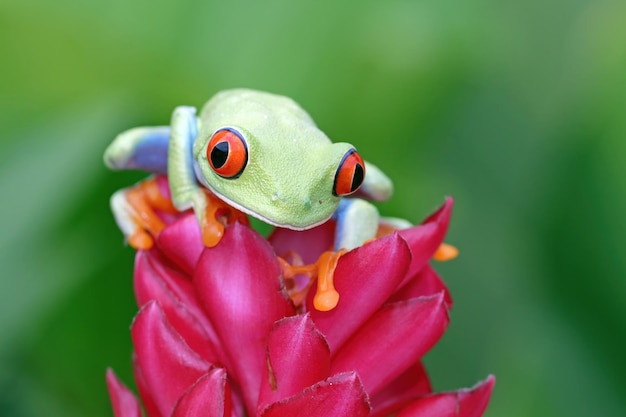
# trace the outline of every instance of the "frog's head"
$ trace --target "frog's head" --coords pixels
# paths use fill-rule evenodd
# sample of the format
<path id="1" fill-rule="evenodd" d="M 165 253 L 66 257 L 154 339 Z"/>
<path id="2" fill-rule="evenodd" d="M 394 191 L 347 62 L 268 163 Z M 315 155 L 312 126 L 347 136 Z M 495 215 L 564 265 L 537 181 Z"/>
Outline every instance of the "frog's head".
<path id="1" fill-rule="evenodd" d="M 310 228 L 327 220 L 337 208 L 340 198 L 356 191 L 364 180 L 364 162 L 351 144 L 345 143 L 332 143 L 315 125 L 306 112 L 289 98 L 248 90 L 230 90 L 221 93 L 208 102 L 201 114 L 199 133 L 194 146 L 194 158 L 197 163 L 197 174 L 201 182 L 229 204 L 269 224 L 298 230 Z"/>

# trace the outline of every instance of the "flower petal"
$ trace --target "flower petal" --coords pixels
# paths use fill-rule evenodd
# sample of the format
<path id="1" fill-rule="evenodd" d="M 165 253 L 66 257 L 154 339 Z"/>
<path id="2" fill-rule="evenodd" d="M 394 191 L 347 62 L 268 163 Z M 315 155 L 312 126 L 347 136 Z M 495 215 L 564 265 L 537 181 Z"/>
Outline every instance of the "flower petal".
<path id="1" fill-rule="evenodd" d="M 259 403 L 259 410 L 264 409 L 266 405 L 284 398 L 292 396 L 300 392 L 307 387 L 325 379 L 330 375 L 330 350 L 324 337 L 316 328 L 310 317 L 306 314 L 283 319 L 276 322 L 269 336 L 267 352 L 267 365 L 262 382 Z"/>
<path id="2" fill-rule="evenodd" d="M 185 272 L 188 276 L 192 276 L 194 270 L 197 262 L 204 248 L 202 241 L 200 228 L 197 220 L 192 213 L 187 213 L 166 227 L 159 235 L 156 240 L 157 246 L 165 255 Z"/>
<path id="3" fill-rule="evenodd" d="M 163 417 L 160 412 L 151 394 L 148 389 L 147 383 L 142 371 L 139 366 L 136 353 L 133 351 L 132 360 L 133 370 L 136 384 L 138 389 L 138 391 L 144 407 L 146 415 L 150 417 Z"/>
<path id="4" fill-rule="evenodd" d="M 398 412 L 407 404 L 416 399 L 432 392 L 432 388 L 426 371 L 422 363 L 418 363 L 409 368 L 394 380 L 384 386 L 384 388 L 371 398 L 371 402 L 373 410 L 370 417 L 382 417 L 391 415 Z"/>
<path id="5" fill-rule="evenodd" d="M 139 251 L 136 256 L 134 280 L 135 293 L 139 304 L 141 306 L 152 300 L 157 300 L 167 320 L 191 348 L 205 360 L 212 363 L 223 363 L 225 355 L 221 350 L 218 339 L 211 324 L 205 316 L 197 303 L 192 285 L 189 280 L 179 277 L 177 271 L 164 265 L 155 251 Z M 186 299 L 186 303 L 182 302 L 169 288 L 172 288 Z"/>
<path id="6" fill-rule="evenodd" d="M 201 376 L 179 400 L 172 413 L 171 417 L 230 417 L 231 411 L 230 395 L 226 372 L 220 368 L 216 368 Z"/>
<path id="7" fill-rule="evenodd" d="M 285 228 L 275 228 L 269 237 L 268 240 L 274 248 L 276 254 L 283 257 L 291 251 L 295 252 L 301 257 L 305 264 L 315 263 L 322 253 L 333 248 L 334 244 L 335 222 L 330 220 L 314 228 L 302 231 L 296 231 Z"/>
<path id="8" fill-rule="evenodd" d="M 146 391 L 154 401 L 159 411 L 162 416 L 169 416 L 176 401 L 197 379 L 211 368 L 211 364 L 207 362 L 190 349 L 181 337 L 167 322 L 157 302 L 152 301 L 145 305 L 135 317 L 131 330 L 133 342 L 136 351 L 137 363 L 144 378 Z"/>
<path id="9" fill-rule="evenodd" d="M 111 401 L 113 409 L 113 413 L 115 417 L 141 417 L 141 410 L 139 402 L 133 393 L 122 383 L 119 380 L 111 369 L 107 369 L 106 376 L 106 380 Z"/>
<path id="10" fill-rule="evenodd" d="M 421 296 L 426 296 L 438 294 L 442 292 L 444 293 L 444 298 L 449 309 L 452 305 L 452 299 L 449 291 L 446 285 L 429 263 L 425 267 L 420 270 L 417 274 L 390 297 L 389 302 L 401 301 Z"/>
<path id="11" fill-rule="evenodd" d="M 398 234 L 394 233 L 366 244 L 349 252 L 340 258 L 335 271 L 334 281 L 335 287 L 340 295 L 340 300 L 336 308 L 330 311 L 324 312 L 314 309 L 313 304 L 314 291 L 310 291 L 307 301 L 307 307 L 318 329 L 326 336 L 333 356 L 356 329 L 357 329 L 373 314 L 377 311 L 395 290 L 404 277 L 411 260 L 411 255 L 407 244 Z"/>
<path id="12" fill-rule="evenodd" d="M 271 405 L 260 415 L 264 417 L 317 417 L 321 416 L 330 417 L 364 417 L 369 415 L 370 409 L 368 398 L 356 373 L 350 372 L 333 376 L 306 389 L 297 395 Z"/>
<path id="13" fill-rule="evenodd" d="M 443 334 L 448 324 L 449 320 L 443 294 L 430 297 L 422 297 L 406 301 L 387 304 L 360 328 L 335 356 L 331 369 L 331 373 L 355 370 L 359 375 L 368 393 L 372 396 L 401 374 L 410 366 L 418 361 L 436 342 Z"/>
<path id="14" fill-rule="evenodd" d="M 486 380 L 469 389 L 460 390 L 455 392 L 436 394 L 419 399 L 403 409 L 396 417 L 478 417 L 482 416 L 488 404 L 495 381 L 494 376 L 489 376 Z"/>
<path id="15" fill-rule="evenodd" d="M 147 273 L 149 276 L 142 278 L 148 282 L 156 276 L 166 287 L 175 299 L 186 306 L 198 319 L 202 319 L 205 315 L 197 296 L 195 287 L 191 281 L 191 276 L 186 275 L 169 261 L 167 257 L 163 256 L 161 252 L 157 250 L 153 250 L 142 259 L 136 257 L 136 273 Z M 150 293 L 141 291 L 148 289 L 135 287 L 137 300 L 140 307 L 149 300 Z M 138 260 L 147 260 L 147 264 L 137 264 Z M 203 326 L 211 327 L 207 319 Z M 146 266 L 143 270 L 139 267 Z M 137 276 L 135 280 L 137 283 Z"/>
<path id="16" fill-rule="evenodd" d="M 399 231 L 400 235 L 406 240 L 409 245 L 412 255 L 412 260 L 411 265 L 407 273 L 406 280 L 411 278 L 427 264 L 443 241 L 448 228 L 453 202 L 452 198 L 448 197 L 440 208 L 436 212 L 431 215 L 420 225 Z"/>
<path id="17" fill-rule="evenodd" d="M 201 256 L 193 279 L 200 299 L 209 318 L 213 323 L 226 351 L 233 355 L 230 359 L 232 368 L 229 373 L 239 383 L 245 398 L 246 407 L 250 415 L 255 414 L 263 369 L 266 365 L 265 350 L 268 335 L 275 321 L 295 313 L 294 307 L 283 292 L 280 276 L 281 271 L 272 248 L 258 233 L 246 226 L 236 223 L 227 228 L 219 244 L 213 248 L 207 248 Z"/>

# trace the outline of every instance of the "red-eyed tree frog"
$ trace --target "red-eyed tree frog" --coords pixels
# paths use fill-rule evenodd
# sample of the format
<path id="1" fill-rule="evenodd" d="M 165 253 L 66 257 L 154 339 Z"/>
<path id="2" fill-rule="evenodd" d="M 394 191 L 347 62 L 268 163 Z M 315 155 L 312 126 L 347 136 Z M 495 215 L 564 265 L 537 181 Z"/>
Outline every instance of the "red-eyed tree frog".
<path id="1" fill-rule="evenodd" d="M 287 97 L 246 89 L 235 89 L 220 92 L 207 102 L 198 117 L 194 107 L 179 106 L 174 110 L 170 126 L 133 128 L 119 135 L 107 149 L 104 156 L 105 164 L 112 169 L 139 169 L 158 174 L 167 174 L 172 200 L 163 198 L 150 180 L 114 194 L 111 200 L 112 208 L 117 223 L 130 244 L 137 249 L 149 249 L 153 244 L 153 238 L 164 225 L 153 209 L 169 211 L 193 210 L 201 227 L 204 244 L 209 247 L 218 244 L 224 229 L 224 212 L 230 222 L 242 217 L 241 212 L 277 227 L 302 230 L 322 224 L 332 218 L 336 221 L 335 250 L 322 256 L 317 267 L 328 272 L 319 276 L 315 307 L 321 310 L 334 309 L 339 297 L 332 285 L 332 274 L 337 261 L 343 252 L 357 247 L 376 236 L 380 221 L 377 209 L 366 200 L 386 200 L 392 193 L 392 182 L 374 165 L 364 160 L 350 143 L 332 143 L 300 106 Z M 411 226 L 408 222 L 392 219 L 394 227 L 401 228 Z"/>

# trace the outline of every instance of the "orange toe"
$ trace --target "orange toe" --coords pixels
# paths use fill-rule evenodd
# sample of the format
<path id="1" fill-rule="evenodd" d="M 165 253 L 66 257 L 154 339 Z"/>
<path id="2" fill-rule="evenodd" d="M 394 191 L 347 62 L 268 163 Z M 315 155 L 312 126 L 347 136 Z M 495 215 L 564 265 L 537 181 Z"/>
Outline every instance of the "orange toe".
<path id="1" fill-rule="evenodd" d="M 230 206 L 207 190 L 206 194 L 208 199 L 202 226 L 202 238 L 203 242 L 206 247 L 214 247 L 219 243 L 223 235 L 226 226 L 237 221 L 247 224 L 248 220 L 246 215 Z"/>
<path id="2" fill-rule="evenodd" d="M 340 297 L 334 286 L 334 274 L 339 258 L 347 252 L 344 248 L 338 251 L 328 251 L 323 253 L 317 261 L 318 269 L 318 282 L 317 291 L 313 301 L 314 307 L 320 311 L 329 311 L 333 309 L 337 306 Z"/>
<path id="3" fill-rule="evenodd" d="M 433 256 L 434 260 L 442 262 L 451 260 L 457 257 L 459 252 L 455 246 L 448 244 L 442 243 L 437 250 Z"/>
<path id="4" fill-rule="evenodd" d="M 152 237 L 146 232 L 142 230 L 137 230 L 129 237 L 128 242 L 130 246 L 137 250 L 148 250 L 153 247 L 154 241 Z"/>

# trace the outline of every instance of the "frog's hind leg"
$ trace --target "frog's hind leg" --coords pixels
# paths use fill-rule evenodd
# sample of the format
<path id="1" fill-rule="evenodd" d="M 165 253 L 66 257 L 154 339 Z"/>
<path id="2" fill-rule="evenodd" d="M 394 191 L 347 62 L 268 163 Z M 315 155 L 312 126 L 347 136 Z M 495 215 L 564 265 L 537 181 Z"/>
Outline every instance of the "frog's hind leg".
<path id="1" fill-rule="evenodd" d="M 124 170 L 135 169 L 142 170 L 156 174 L 167 174 L 168 149 L 171 132 L 170 126 L 157 126 L 155 127 L 141 127 L 130 129 L 118 135 L 105 151 L 104 156 L 105 165 L 114 170 Z"/>
<path id="2" fill-rule="evenodd" d="M 111 198 L 111 207 L 117 223 L 130 245 L 136 249 L 149 249 L 154 243 L 153 238 L 165 225 L 154 209 L 164 212 L 175 212 L 169 196 L 164 196 L 159 190 L 156 178 L 150 178 L 135 186 L 118 191 Z M 167 126 L 157 126 L 155 127 L 141 127 L 130 129 L 118 135 L 105 151 L 104 156 L 104 162 L 110 168 L 116 170 L 138 169 L 157 174 L 167 174 L 168 156 L 168 150 L 171 133 L 171 128 Z"/>
<path id="3" fill-rule="evenodd" d="M 320 257 L 316 263 L 317 269 L 317 290 L 313 302 L 316 309 L 322 311 L 332 310 L 337 304 L 340 296 L 334 286 L 334 272 L 340 257 L 350 250 L 362 245 L 367 241 L 376 237 L 379 220 L 379 215 L 377 209 L 367 201 L 357 198 L 347 199 L 341 200 L 333 217 L 336 221 L 334 250 L 325 252 Z"/>
<path id="4" fill-rule="evenodd" d="M 148 250 L 154 245 L 154 239 L 165 226 L 164 221 L 158 216 L 157 211 L 173 214 L 177 212 L 170 199 L 160 191 L 157 178 L 151 177 L 132 187 L 126 188 L 115 192 L 111 198 L 111 206 L 116 222 L 130 245 L 137 250 Z"/>

